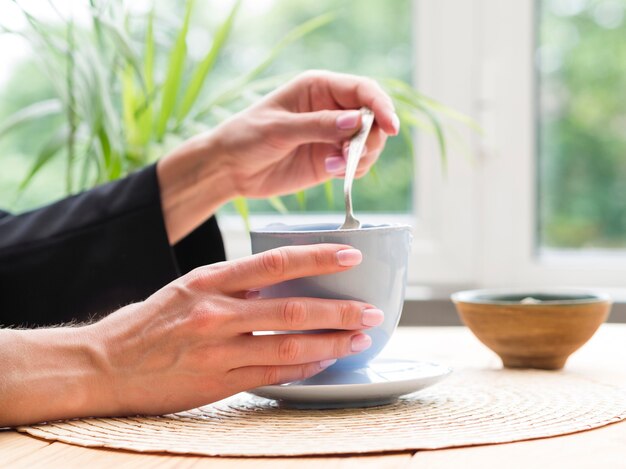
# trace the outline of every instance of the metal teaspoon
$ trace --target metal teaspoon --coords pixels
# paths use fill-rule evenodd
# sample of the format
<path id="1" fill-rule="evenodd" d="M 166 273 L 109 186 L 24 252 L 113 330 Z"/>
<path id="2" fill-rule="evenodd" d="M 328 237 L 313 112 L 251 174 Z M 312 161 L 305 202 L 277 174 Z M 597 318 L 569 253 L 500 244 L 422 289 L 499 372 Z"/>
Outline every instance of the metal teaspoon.
<path id="1" fill-rule="evenodd" d="M 344 181 L 344 195 L 346 214 L 345 221 L 339 228 L 340 230 L 357 229 L 361 227 L 360 221 L 354 217 L 352 205 L 352 196 L 351 194 L 353 182 L 362 152 L 374 120 L 374 113 L 368 108 L 364 107 L 360 109 L 362 116 L 362 124 L 358 133 L 351 139 L 348 150 L 347 164 Z"/>

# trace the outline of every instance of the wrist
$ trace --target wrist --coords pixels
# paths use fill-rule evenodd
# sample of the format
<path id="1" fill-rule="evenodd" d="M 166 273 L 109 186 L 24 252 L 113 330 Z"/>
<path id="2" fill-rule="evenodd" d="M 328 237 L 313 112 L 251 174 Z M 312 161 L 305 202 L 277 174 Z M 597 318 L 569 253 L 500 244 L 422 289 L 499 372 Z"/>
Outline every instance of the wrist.
<path id="1" fill-rule="evenodd" d="M 202 140 L 201 147 L 198 151 L 198 156 L 203 162 L 199 172 L 199 190 L 212 199 L 218 200 L 220 206 L 239 196 L 238 189 L 233 178 L 232 157 L 227 150 L 227 146 L 224 141 L 221 129 L 218 128 L 208 134 L 198 137 Z"/>
<path id="2" fill-rule="evenodd" d="M 158 163 L 157 170 L 164 218 L 170 244 L 174 244 L 192 231 L 217 211 L 220 207 L 236 196 L 236 190 L 232 182 L 230 167 L 227 163 L 228 159 L 220 144 L 216 132 L 199 135 L 186 141 Z"/>

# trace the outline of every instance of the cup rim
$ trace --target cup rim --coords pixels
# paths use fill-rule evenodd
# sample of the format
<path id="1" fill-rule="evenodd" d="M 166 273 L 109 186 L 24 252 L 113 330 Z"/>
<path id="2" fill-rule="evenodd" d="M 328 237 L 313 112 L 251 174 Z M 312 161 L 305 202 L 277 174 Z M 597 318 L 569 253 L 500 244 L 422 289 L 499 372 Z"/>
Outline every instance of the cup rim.
<path id="1" fill-rule="evenodd" d="M 590 289 L 572 288 L 560 287 L 562 288 L 508 288 L 468 290 L 456 292 L 451 295 L 451 300 L 455 303 L 488 304 L 493 305 L 517 305 L 527 307 L 538 307 L 545 306 L 589 304 L 607 302 L 612 303 L 612 299 L 609 294 L 599 291 L 595 291 Z M 496 297 L 509 296 L 527 297 L 531 298 L 544 295 L 557 296 L 562 295 L 563 298 L 548 299 L 535 302 L 523 303 L 519 299 L 509 300 Z M 578 296 L 582 298 L 574 298 Z"/>
<path id="2" fill-rule="evenodd" d="M 412 226 L 405 224 L 390 224 L 374 225 L 363 227 L 357 229 L 339 230 L 340 222 L 334 222 L 330 223 L 322 223 L 306 224 L 290 225 L 279 223 L 274 223 L 261 228 L 250 229 L 250 234 L 271 234 L 298 235 L 306 235 L 323 233 L 326 234 L 330 233 L 337 234 L 357 234 L 373 232 L 383 232 L 408 230 L 412 230 Z M 330 225 L 336 225 L 338 228 L 328 229 L 309 229 L 321 225 L 325 226 Z M 294 228 L 298 228 L 296 231 Z"/>

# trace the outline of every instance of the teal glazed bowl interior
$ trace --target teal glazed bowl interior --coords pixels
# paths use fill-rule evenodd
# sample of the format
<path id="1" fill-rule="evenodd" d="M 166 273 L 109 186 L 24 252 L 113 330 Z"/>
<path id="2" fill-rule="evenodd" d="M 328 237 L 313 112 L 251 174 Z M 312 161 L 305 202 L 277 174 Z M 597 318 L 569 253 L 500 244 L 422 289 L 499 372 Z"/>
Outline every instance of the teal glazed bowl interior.
<path id="1" fill-rule="evenodd" d="M 412 236 L 410 225 L 367 225 L 355 230 L 338 230 L 339 224 L 323 223 L 324 224 L 294 225 L 273 224 L 261 229 L 251 231 L 252 253 L 258 253 L 284 246 L 332 243 L 349 245 L 361 251 L 363 256 L 361 264 L 350 269 L 339 273 L 295 279 L 261 289 L 261 296 L 267 298 L 298 297 L 312 297 L 330 299 L 356 300 L 371 304 L 383 311 L 385 315 L 384 322 L 379 326 L 363 331 L 372 338 L 372 346 L 364 352 L 339 359 L 334 368 L 360 368 L 366 366 L 369 361 L 380 353 L 397 327 L 401 315 L 404 299 L 409 255 Z"/>

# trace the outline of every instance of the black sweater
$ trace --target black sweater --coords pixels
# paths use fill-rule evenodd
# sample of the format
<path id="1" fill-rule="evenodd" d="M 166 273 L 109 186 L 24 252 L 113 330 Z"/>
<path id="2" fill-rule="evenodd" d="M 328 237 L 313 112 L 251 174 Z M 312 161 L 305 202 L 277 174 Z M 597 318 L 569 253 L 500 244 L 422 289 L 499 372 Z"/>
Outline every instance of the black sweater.
<path id="1" fill-rule="evenodd" d="M 222 240 L 215 218 L 211 218 L 172 248 L 168 242 L 162 212 L 156 169 L 153 165 L 122 179 L 65 199 L 34 211 L 14 216 L 0 210 L 0 326 L 19 326 L 30 327 L 57 324 L 74 320 L 83 321 L 103 316 L 126 304 L 144 299 L 155 291 L 179 276 L 198 266 L 224 260 L 225 256 Z"/>

